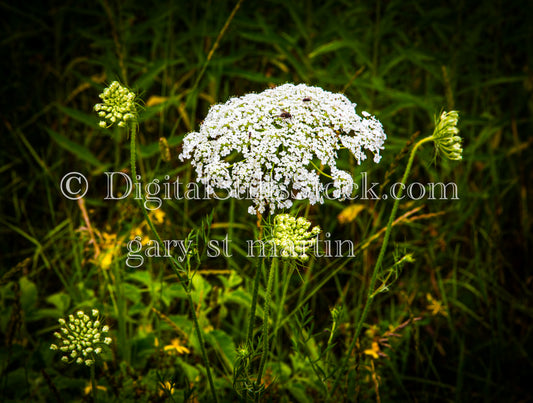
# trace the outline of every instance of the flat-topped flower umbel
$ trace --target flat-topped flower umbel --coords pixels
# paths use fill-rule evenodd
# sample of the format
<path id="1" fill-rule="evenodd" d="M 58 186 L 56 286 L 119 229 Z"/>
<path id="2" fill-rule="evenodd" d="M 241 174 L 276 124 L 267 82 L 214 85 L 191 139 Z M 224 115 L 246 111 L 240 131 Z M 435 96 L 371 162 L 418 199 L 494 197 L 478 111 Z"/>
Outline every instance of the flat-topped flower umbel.
<path id="1" fill-rule="evenodd" d="M 365 149 L 374 154 L 374 162 L 380 162 L 380 151 L 386 138 L 381 123 L 365 111 L 362 117 L 355 112 L 355 105 L 344 95 L 331 93 L 320 88 L 303 85 L 285 84 L 258 94 L 253 93 L 212 106 L 198 132 L 189 133 L 184 139 L 183 152 L 179 155 L 180 160 L 189 159 L 196 170 L 198 182 L 202 183 L 211 195 L 217 188 L 225 191 L 232 197 L 253 199 L 253 204 L 248 210 L 250 214 L 263 213 L 268 205 L 272 214 L 278 209 L 291 207 L 293 199 L 308 199 L 311 204 L 323 203 L 324 184 L 320 182 L 319 173 L 331 177 L 334 198 L 341 198 L 351 195 L 354 181 L 348 172 L 338 169 L 336 163 L 338 149 L 348 149 L 359 163 L 366 159 Z"/>

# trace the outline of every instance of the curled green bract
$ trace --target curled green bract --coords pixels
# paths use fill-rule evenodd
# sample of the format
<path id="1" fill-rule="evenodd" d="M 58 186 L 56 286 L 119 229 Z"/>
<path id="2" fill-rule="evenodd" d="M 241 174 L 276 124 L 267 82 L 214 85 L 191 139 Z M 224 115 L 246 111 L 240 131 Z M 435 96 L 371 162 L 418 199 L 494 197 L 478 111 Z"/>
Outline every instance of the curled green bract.
<path id="1" fill-rule="evenodd" d="M 459 130 L 457 126 L 459 115 L 457 111 L 452 111 L 448 112 L 443 112 L 440 117 L 436 122 L 435 130 L 432 136 L 438 154 L 440 154 L 451 160 L 462 160 L 462 146 L 461 148 L 462 139 L 459 135 Z"/>

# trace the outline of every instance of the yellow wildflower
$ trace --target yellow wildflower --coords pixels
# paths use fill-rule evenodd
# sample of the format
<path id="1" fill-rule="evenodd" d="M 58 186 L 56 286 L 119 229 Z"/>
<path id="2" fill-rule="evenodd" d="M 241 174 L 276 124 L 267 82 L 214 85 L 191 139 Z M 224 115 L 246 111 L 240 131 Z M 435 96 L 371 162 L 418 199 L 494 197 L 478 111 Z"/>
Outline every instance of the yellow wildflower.
<path id="1" fill-rule="evenodd" d="M 180 340 L 177 338 L 173 338 L 170 344 L 164 347 L 164 351 L 168 351 L 170 353 L 176 352 L 178 355 L 185 354 L 190 354 L 190 350 L 186 347 L 181 345 Z"/>
<path id="2" fill-rule="evenodd" d="M 159 224 L 163 224 L 165 217 L 165 212 L 160 209 L 155 209 L 157 210 L 154 210 L 149 213 L 150 217 L 154 223 Z"/>
<path id="3" fill-rule="evenodd" d="M 102 242 L 101 246 L 102 252 L 98 257 L 98 263 L 103 269 L 107 269 L 110 267 L 114 257 L 119 254 L 120 250 L 120 242 L 117 241 L 117 234 L 109 234 L 104 232 L 102 235 Z"/>
<path id="4" fill-rule="evenodd" d="M 443 305 L 441 301 L 434 299 L 430 293 L 426 293 L 426 297 L 428 301 L 427 309 L 429 309 L 430 310 L 432 315 L 435 316 L 439 314 L 440 314 L 446 317 L 448 316 L 448 313 Z"/>
<path id="5" fill-rule="evenodd" d="M 137 236 L 138 236 L 142 239 L 141 240 L 142 245 L 146 245 L 150 240 L 150 238 L 144 234 L 141 226 L 134 228 L 131 232 L 131 239 L 133 239 Z"/>
<path id="6" fill-rule="evenodd" d="M 373 358 L 376 359 L 378 359 L 380 350 L 378 342 L 374 341 L 373 343 L 372 341 L 372 345 L 371 349 L 368 349 L 364 350 L 364 354 L 369 355 Z"/>
<path id="7" fill-rule="evenodd" d="M 160 383 L 161 390 L 159 392 L 159 396 L 163 396 L 167 390 L 171 396 L 174 392 L 174 387 L 172 383 L 168 381 L 163 382 L 165 383 L 161 382 Z"/>

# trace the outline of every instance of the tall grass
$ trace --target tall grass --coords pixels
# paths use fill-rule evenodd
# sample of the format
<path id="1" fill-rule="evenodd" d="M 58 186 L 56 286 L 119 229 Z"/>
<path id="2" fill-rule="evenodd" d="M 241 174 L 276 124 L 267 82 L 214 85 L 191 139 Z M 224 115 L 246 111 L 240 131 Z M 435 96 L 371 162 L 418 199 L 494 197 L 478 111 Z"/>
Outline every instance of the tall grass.
<path id="1" fill-rule="evenodd" d="M 389 137 L 379 167 L 357 166 L 342 154 L 339 164 L 357 179 L 366 171 L 373 182 L 399 181 L 407 163 L 409 141 L 431 134 L 434 115 L 443 110 L 458 109 L 465 150 L 461 164 L 433 158 L 433 149 L 425 145 L 417 154 L 410 179 L 414 182 L 456 182 L 460 199 L 401 202 L 383 267 L 388 268 L 409 252 L 416 261 L 404 265 L 397 279 L 375 298 L 334 400 L 388 401 L 481 400 L 516 401 L 529 399 L 528 381 L 532 368 L 531 186 L 532 38 L 530 5 L 522 1 L 439 4 L 423 0 L 363 2 L 249 2 L 224 2 L 102 2 L 0 4 L 5 17 L 1 42 L 3 55 L 1 163 L 0 330 L 5 339 L 0 349 L 0 394 L 5 401 L 82 401 L 89 383 L 89 369 L 64 366 L 49 348 L 58 319 L 80 308 L 98 307 L 107 317 L 116 343 L 96 369 L 99 400 L 210 401 L 208 381 L 186 296 L 163 258 L 147 258 L 139 270 L 126 266 L 126 244 L 136 229 L 154 240 L 134 199 L 105 201 L 105 171 L 129 172 L 130 141 L 121 130 L 100 131 L 92 108 L 103 87 L 117 79 L 136 91 L 144 101 L 137 141 L 137 170 L 144 182 L 179 176 L 184 183 L 195 179 L 190 167 L 177 159 L 183 135 L 198 128 L 211 104 L 285 82 L 302 82 L 342 93 L 380 119 Z M 324 206 L 296 206 L 333 238 L 356 241 L 356 258 L 315 258 L 306 268 L 292 272 L 279 270 L 274 277 L 270 330 L 272 350 L 264 370 L 264 398 L 276 401 L 321 401 L 332 387 L 331 372 L 346 356 L 360 316 L 392 206 L 391 200 L 352 202 L 360 211 L 353 220 L 342 224 L 337 217 L 351 204 L 328 200 Z M 246 385 L 232 382 L 238 348 L 247 336 L 249 307 L 257 263 L 247 257 L 246 240 L 257 238 L 256 218 L 244 213 L 247 201 L 185 200 L 164 201 L 164 218 L 155 224 L 163 239 L 185 239 L 192 230 L 198 231 L 200 251 L 208 240 L 232 239 L 232 258 L 203 256 L 192 282 L 191 295 L 220 400 L 234 400 Z M 82 171 L 90 183 L 84 206 L 62 196 L 58 186 L 65 172 Z M 170 144 L 171 161 L 163 161 L 158 150 L 161 136 Z M 330 308 L 342 306 L 334 333 Z M 373 357 L 373 341 L 386 356 Z M 262 304 L 257 305 L 257 325 L 263 316 Z M 259 367 L 259 357 L 251 356 L 252 369 Z M 177 343 L 190 350 L 178 354 Z M 205 225 L 205 216 L 212 215 L 211 226 Z"/>

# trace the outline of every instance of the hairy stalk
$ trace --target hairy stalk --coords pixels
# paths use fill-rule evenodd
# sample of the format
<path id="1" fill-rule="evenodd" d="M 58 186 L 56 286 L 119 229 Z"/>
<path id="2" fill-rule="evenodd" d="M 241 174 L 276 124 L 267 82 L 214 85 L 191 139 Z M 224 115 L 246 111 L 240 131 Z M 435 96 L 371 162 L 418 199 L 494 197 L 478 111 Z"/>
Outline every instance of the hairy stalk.
<path id="1" fill-rule="evenodd" d="M 186 291 L 188 304 L 190 309 L 201 352 L 214 402 L 218 402 L 217 394 L 215 389 L 210 367 L 205 348 L 203 334 L 200 327 L 192 299 L 190 287 L 186 285 L 188 283 L 179 272 L 183 269 L 173 256 L 168 257 L 172 264 L 172 268 L 184 290 Z M 137 127 L 135 122 L 132 126 L 130 135 L 131 139 L 130 154 L 131 172 L 134 179 L 136 178 L 136 144 L 135 140 Z M 144 207 L 144 197 L 142 194 L 139 200 L 144 217 L 152 231 L 156 237 L 159 244 L 163 244 L 160 236 L 147 213 Z"/>
<path id="2" fill-rule="evenodd" d="M 332 396 L 335 392 L 346 368 L 350 357 L 356 344 L 369 311 L 372 302 L 377 293 L 374 290 L 376 281 L 381 268 L 382 263 L 390 236 L 392 225 L 398 209 L 404 186 L 400 186 L 400 189 L 395 200 L 390 217 L 387 224 L 387 228 L 385 233 L 384 238 L 377 261 L 374 268 L 368 289 L 367 297 L 363 311 L 358 321 L 353 339 L 350 345 L 347 353 L 339 369 L 339 371 L 329 395 Z M 416 151 L 422 144 L 433 140 L 433 136 L 429 136 L 416 143 L 411 152 L 401 183 L 405 185 L 408 176 L 410 172 Z"/>
<path id="3" fill-rule="evenodd" d="M 113 265 L 114 283 L 116 290 L 116 301 L 117 299 L 116 307 L 118 315 L 118 327 L 119 343 L 121 350 L 123 359 L 129 364 L 131 364 L 130 342 L 127 336 L 126 327 L 127 327 L 126 320 L 126 300 L 122 278 L 122 274 L 115 265 Z"/>
<path id="4" fill-rule="evenodd" d="M 275 334 L 279 328 L 279 322 L 280 324 L 282 313 L 283 315 L 284 306 L 287 295 L 289 284 L 295 269 L 295 265 L 291 263 L 288 265 L 290 266 L 288 275 L 286 277 L 283 281 L 283 287 L 280 301 L 278 305 L 278 310 L 276 314 L 276 319 L 274 329 Z M 284 265 L 283 272 L 286 273 L 286 265 Z"/>
<path id="5" fill-rule="evenodd" d="M 249 322 L 248 330 L 246 340 L 246 347 L 252 347 L 253 330 L 255 321 L 255 315 L 257 303 L 258 292 L 263 259 L 258 259 L 253 289 L 252 300 Z"/>

